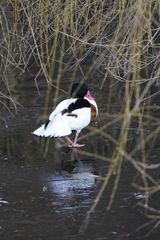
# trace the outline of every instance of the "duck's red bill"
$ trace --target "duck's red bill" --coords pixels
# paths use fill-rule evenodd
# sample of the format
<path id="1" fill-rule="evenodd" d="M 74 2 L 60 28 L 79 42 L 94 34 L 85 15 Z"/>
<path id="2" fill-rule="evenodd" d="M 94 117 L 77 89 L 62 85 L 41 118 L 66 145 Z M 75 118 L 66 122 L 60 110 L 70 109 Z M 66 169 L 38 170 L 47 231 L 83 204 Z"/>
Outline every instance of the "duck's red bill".
<path id="1" fill-rule="evenodd" d="M 94 99 L 91 95 L 90 91 L 88 90 L 86 95 L 85 98 L 86 96 L 89 100 L 93 100 Z"/>

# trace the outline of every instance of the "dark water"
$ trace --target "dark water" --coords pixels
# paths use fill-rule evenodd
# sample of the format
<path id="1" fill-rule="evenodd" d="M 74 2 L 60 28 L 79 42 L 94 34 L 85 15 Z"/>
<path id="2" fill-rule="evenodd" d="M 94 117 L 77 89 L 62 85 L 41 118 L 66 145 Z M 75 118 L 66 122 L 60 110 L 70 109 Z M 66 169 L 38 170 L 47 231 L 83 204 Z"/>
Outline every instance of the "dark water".
<path id="1" fill-rule="evenodd" d="M 41 89 L 41 96 L 39 96 L 34 86 L 27 83 L 26 87 L 24 86 L 17 90 L 17 97 L 24 106 L 18 108 L 17 114 L 13 117 L 6 111 L 1 111 L 0 124 L 1 137 L 0 145 L 0 240 L 35 240 L 68 239 L 103 240 L 127 240 L 131 239 L 138 240 L 147 239 L 158 240 L 160 232 L 156 229 L 147 238 L 147 234 L 154 225 L 140 229 L 138 228 L 149 221 L 144 214 L 144 209 L 137 204 L 148 197 L 137 191 L 132 187 L 132 182 L 136 175 L 131 166 L 124 165 L 123 169 L 123 173 L 113 205 L 110 211 L 106 210 L 107 204 L 113 185 L 111 181 L 95 210 L 90 216 L 88 227 L 83 231 L 79 231 L 85 222 L 87 212 L 92 206 L 100 188 L 103 182 L 103 176 L 107 173 L 108 167 L 108 163 L 93 156 L 87 157 L 75 150 L 69 150 L 61 140 L 50 139 L 47 151 L 45 143 L 32 135 L 31 133 L 40 123 L 40 116 L 43 111 L 43 89 Z M 95 135 L 82 140 L 86 145 L 83 149 L 89 152 L 109 157 L 111 156 L 113 149 L 112 144 L 99 135 Z M 93 90 L 98 101 L 100 115 L 98 121 L 92 126 L 97 127 L 104 125 L 104 118 L 103 114 L 105 106 L 104 101 L 106 94 L 102 98 L 98 91 L 96 93 L 96 86 Z M 86 129 L 82 132 L 86 134 L 88 130 Z M 115 109 L 119 107 L 115 103 Z M 116 129 L 110 129 L 110 131 L 116 131 Z M 136 129 L 132 129 L 134 135 Z M 50 107 L 47 112 L 51 111 Z"/>

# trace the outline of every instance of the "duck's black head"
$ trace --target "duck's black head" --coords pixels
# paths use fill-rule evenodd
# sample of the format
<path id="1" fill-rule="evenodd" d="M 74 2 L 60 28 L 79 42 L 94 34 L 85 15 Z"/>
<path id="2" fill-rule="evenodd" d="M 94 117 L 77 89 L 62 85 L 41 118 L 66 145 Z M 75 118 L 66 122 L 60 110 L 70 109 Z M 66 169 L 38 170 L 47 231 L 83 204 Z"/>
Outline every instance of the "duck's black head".
<path id="1" fill-rule="evenodd" d="M 87 92 L 89 89 L 87 84 L 85 83 L 81 84 L 79 83 L 75 83 L 72 85 L 71 92 L 71 96 L 77 98 L 84 98 L 87 93 Z"/>

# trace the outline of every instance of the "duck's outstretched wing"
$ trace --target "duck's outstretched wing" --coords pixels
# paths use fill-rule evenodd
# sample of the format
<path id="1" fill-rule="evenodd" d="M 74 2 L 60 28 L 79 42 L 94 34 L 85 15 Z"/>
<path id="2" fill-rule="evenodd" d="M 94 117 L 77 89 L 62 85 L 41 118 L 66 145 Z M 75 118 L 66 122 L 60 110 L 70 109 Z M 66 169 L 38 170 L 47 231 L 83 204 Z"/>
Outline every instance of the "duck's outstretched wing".
<path id="1" fill-rule="evenodd" d="M 72 103 L 73 103 L 78 99 L 74 98 L 71 98 L 73 99 L 68 99 L 64 100 L 57 105 L 55 109 L 49 116 L 49 120 L 52 120 L 55 116 L 61 112 L 66 109 L 68 109 L 68 106 Z"/>

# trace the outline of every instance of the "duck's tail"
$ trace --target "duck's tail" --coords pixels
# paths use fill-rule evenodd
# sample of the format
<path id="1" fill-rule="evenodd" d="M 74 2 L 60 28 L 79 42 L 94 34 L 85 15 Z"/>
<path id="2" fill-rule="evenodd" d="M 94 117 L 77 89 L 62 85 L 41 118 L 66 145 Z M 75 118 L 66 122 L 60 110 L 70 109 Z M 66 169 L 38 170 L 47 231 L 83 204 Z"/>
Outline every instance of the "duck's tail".
<path id="1" fill-rule="evenodd" d="M 42 125 L 42 126 L 37 129 L 33 132 L 31 132 L 35 135 L 40 136 L 44 136 L 45 128 L 45 124 Z"/>
<path id="2" fill-rule="evenodd" d="M 34 135 L 45 137 L 60 137 L 70 135 L 72 131 L 71 130 L 67 123 L 63 121 L 60 119 L 54 119 L 54 121 L 52 120 L 49 121 L 47 125 L 44 124 L 33 132 Z"/>

